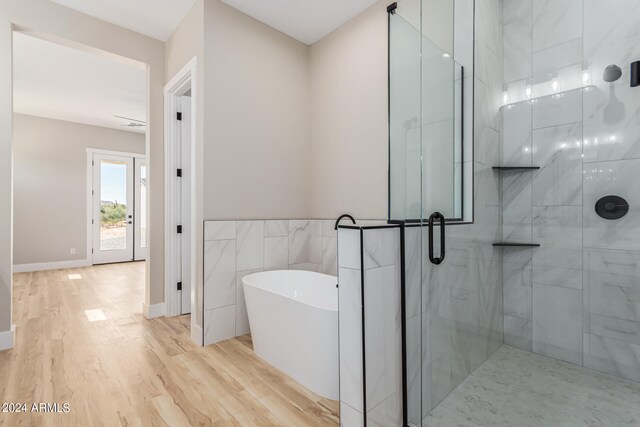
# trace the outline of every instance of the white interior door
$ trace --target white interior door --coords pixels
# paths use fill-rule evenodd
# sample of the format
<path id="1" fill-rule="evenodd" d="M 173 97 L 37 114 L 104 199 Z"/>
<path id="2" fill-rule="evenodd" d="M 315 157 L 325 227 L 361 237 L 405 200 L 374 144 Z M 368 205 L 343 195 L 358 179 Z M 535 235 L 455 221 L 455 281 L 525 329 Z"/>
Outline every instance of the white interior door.
<path id="1" fill-rule="evenodd" d="M 142 158 L 134 158 L 135 171 L 134 190 L 135 195 L 134 214 L 134 257 L 135 261 L 142 261 L 146 259 L 147 253 L 147 183 L 148 181 L 147 176 L 148 172 L 146 160 Z"/>
<path id="2" fill-rule="evenodd" d="M 178 234 L 179 244 L 177 245 L 179 249 L 178 260 L 180 268 L 178 269 L 180 277 L 178 282 L 181 282 L 180 298 L 181 302 L 181 314 L 187 314 L 191 312 L 191 297 L 190 262 L 191 258 L 190 245 L 191 227 L 195 226 L 191 223 L 190 219 L 191 193 L 191 166 L 190 161 L 191 157 L 189 140 L 191 139 L 191 110 L 190 112 L 191 100 L 187 95 L 180 98 L 181 115 L 180 124 L 180 142 L 176 148 L 177 152 L 176 157 L 178 163 L 177 168 L 181 171 L 175 175 L 178 180 L 178 187 L 177 208 L 176 216 L 183 231 Z"/>
<path id="3" fill-rule="evenodd" d="M 100 264 L 130 261 L 134 260 L 134 191 L 133 187 L 134 167 L 133 157 L 102 154 L 93 154 L 93 186 L 92 190 L 93 204 L 92 226 L 93 224 L 93 264 Z"/>

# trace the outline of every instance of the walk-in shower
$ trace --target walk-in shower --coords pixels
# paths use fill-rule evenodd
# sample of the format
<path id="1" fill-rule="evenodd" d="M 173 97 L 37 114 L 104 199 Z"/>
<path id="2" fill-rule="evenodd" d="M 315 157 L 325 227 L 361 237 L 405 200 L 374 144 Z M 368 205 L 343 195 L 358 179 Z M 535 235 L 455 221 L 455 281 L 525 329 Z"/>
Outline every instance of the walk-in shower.
<path id="1" fill-rule="evenodd" d="M 640 87 L 640 3 L 634 0 L 401 0 L 389 6 L 389 129 L 390 133 L 389 222 L 403 224 L 404 289 L 403 324 L 404 425 L 417 426 L 473 426 L 640 425 L 640 179 Z"/>

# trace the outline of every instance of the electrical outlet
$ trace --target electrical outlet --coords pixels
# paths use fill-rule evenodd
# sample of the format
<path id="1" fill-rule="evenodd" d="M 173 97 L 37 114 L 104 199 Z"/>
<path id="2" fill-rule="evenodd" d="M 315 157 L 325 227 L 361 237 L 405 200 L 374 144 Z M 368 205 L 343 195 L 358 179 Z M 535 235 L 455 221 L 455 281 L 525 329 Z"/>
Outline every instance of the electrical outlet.
<path id="1" fill-rule="evenodd" d="M 73 255 L 77 254 L 76 253 L 76 248 L 71 248 L 70 250 L 70 254 Z"/>

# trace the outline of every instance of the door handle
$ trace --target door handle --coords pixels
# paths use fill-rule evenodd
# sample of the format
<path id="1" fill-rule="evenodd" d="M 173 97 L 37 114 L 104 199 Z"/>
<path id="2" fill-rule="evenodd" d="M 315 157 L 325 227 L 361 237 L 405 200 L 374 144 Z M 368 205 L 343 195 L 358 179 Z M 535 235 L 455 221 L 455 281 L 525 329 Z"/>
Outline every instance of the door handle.
<path id="1" fill-rule="evenodd" d="M 435 265 L 440 265 L 444 261 L 445 257 L 445 218 L 440 212 L 435 212 L 429 217 L 428 224 L 429 250 L 429 261 Z M 440 248 L 441 252 L 440 257 L 434 257 L 434 244 L 433 233 L 434 223 L 436 219 L 440 221 Z"/>

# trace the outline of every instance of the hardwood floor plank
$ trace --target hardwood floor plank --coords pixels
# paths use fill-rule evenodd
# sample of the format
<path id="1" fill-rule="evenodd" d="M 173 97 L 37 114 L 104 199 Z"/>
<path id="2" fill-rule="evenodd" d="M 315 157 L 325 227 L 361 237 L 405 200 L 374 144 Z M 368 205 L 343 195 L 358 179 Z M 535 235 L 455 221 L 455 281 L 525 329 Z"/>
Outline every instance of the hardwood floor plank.
<path id="1" fill-rule="evenodd" d="M 18 403 L 70 403 L 70 413 L 0 413 L 0 426 L 226 426 L 335 426 L 339 424 L 338 403 L 315 395 L 260 359 L 253 353 L 251 337 L 246 335 L 212 346 L 198 347 L 189 339 L 190 316 L 146 320 L 140 312 L 144 293 L 144 263 L 128 263 L 62 270 L 14 274 L 14 322 L 16 326 L 16 348 L 0 353 L 0 401 Z"/>

